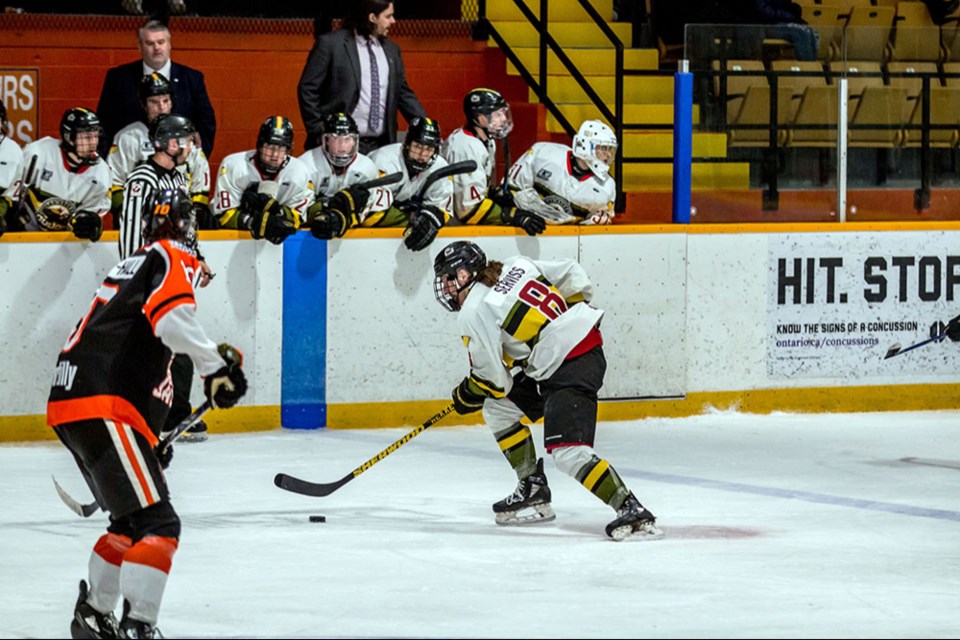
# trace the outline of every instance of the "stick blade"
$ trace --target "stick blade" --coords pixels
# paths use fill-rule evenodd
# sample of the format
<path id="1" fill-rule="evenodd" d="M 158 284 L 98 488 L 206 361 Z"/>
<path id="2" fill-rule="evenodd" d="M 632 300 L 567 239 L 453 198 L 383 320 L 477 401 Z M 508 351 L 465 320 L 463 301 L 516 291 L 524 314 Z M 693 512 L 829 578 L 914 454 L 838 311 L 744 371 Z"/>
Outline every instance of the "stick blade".
<path id="1" fill-rule="evenodd" d="M 894 343 L 888 350 L 883 359 L 888 359 L 894 357 L 900 352 L 902 348 L 900 343 Z"/>
<path id="2" fill-rule="evenodd" d="M 312 483 L 283 473 L 279 473 L 274 477 L 274 482 L 277 487 L 290 492 L 316 497 L 323 497 L 329 495 L 354 478 L 352 474 L 334 483 Z"/>
<path id="3" fill-rule="evenodd" d="M 84 505 L 78 502 L 73 498 L 59 485 L 54 476 L 52 476 L 53 483 L 58 494 L 64 504 L 78 515 L 85 518 L 89 517 L 99 509 L 99 505 L 95 502 L 87 505 Z"/>

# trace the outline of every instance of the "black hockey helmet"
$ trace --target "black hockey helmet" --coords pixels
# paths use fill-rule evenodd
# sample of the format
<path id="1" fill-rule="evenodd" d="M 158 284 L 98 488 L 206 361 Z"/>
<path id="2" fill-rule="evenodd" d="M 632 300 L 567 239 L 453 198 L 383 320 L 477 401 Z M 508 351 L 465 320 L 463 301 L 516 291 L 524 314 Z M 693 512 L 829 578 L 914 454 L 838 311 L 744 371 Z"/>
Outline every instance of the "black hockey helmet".
<path id="1" fill-rule="evenodd" d="M 403 153 L 406 166 L 411 177 L 429 168 L 435 161 L 439 154 L 439 150 L 442 139 L 441 129 L 437 121 L 428 117 L 417 117 L 410 124 L 403 145 Z M 412 158 L 410 146 L 413 141 L 432 148 L 434 152 L 427 158 Z"/>
<path id="2" fill-rule="evenodd" d="M 293 148 L 294 133 L 293 126 L 289 119 L 282 116 L 269 116 L 260 127 L 257 139 L 257 149 L 266 144 L 273 144 L 284 147 L 289 151 Z"/>
<path id="3" fill-rule="evenodd" d="M 500 93 L 492 89 L 484 88 L 474 88 L 464 96 L 463 108 L 468 124 L 483 129 L 491 138 L 501 139 L 507 136 L 513 128 L 512 116 L 508 104 Z M 487 116 L 485 125 L 479 121 L 479 116 Z M 495 112 L 501 112 L 494 117 Z"/>
<path id="4" fill-rule="evenodd" d="M 65 111 L 61 120 L 60 127 L 61 143 L 66 150 L 79 158 L 82 163 L 89 164 L 94 164 L 100 160 L 99 156 L 96 152 L 96 144 L 93 151 L 83 156 L 79 153 L 76 143 L 76 137 L 78 133 L 87 132 L 97 132 L 101 137 L 103 133 L 101 123 L 98 117 L 94 112 L 82 107 L 75 107 Z"/>
<path id="5" fill-rule="evenodd" d="M 183 116 L 172 114 L 163 114 L 155 119 L 148 127 L 148 135 L 155 150 L 166 150 L 169 140 L 188 138 L 192 140 L 196 130 L 191 121 Z"/>
<path id="6" fill-rule="evenodd" d="M 165 189 L 156 192 L 150 200 L 146 202 L 141 213 L 142 236 L 144 243 L 148 243 L 167 238 L 183 242 L 187 241 L 193 234 L 194 219 L 192 202 L 187 194 L 180 189 Z"/>
<path id="7" fill-rule="evenodd" d="M 147 98 L 162 95 L 170 95 L 172 99 L 172 86 L 166 77 L 158 72 L 154 72 L 141 78 L 138 88 L 138 94 L 140 102 L 142 106 L 146 105 Z"/>
<path id="8" fill-rule="evenodd" d="M 357 155 L 359 142 L 359 132 L 357 124 L 349 114 L 341 112 L 337 112 L 326 115 L 321 123 L 322 141 L 322 147 L 324 154 L 333 167 L 344 167 L 350 164 Z M 352 139 L 353 143 L 352 148 L 347 144 L 334 144 L 337 138 L 345 138 Z"/>
<path id="9" fill-rule="evenodd" d="M 479 246 L 469 241 L 456 241 L 445 246 L 436 257 L 434 263 L 435 276 L 434 281 L 435 296 L 442 306 L 450 311 L 460 311 L 459 293 L 473 284 L 479 274 L 487 265 L 486 256 Z M 460 282 L 460 271 L 465 271 L 466 281 Z M 451 287 L 449 283 L 455 283 L 456 288 Z"/>

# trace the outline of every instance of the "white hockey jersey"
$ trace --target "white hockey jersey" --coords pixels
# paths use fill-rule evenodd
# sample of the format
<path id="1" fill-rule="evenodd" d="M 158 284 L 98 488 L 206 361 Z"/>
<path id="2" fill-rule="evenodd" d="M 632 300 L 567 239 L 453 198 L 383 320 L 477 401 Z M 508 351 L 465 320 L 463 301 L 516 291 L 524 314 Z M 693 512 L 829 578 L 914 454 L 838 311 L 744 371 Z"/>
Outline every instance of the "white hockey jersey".
<path id="1" fill-rule="evenodd" d="M 386 213 L 394 202 L 402 203 L 417 195 L 430 174 L 447 165 L 443 157 L 438 155 L 432 166 L 411 179 L 407 170 L 403 155 L 402 143 L 394 143 L 374 150 L 370 155 L 382 176 L 402 172 L 403 180 L 383 188 L 375 199 L 372 194 L 364 212 L 360 216 L 362 226 L 383 226 Z M 433 183 L 426 193 L 423 202 L 439 208 L 449 218 L 453 202 L 453 184 L 451 179 L 441 179 Z M 407 220 L 385 223 L 394 225 L 405 224 Z"/>
<path id="2" fill-rule="evenodd" d="M 495 390 L 495 398 L 508 394 L 512 384 L 511 368 L 519 366 L 534 380 L 547 380 L 601 320 L 604 312 L 588 305 L 593 293 L 592 286 L 584 269 L 574 260 L 543 261 L 516 256 L 505 260 L 499 282 L 492 287 L 477 283 L 473 285 L 458 315 L 461 334 L 470 356 L 471 375 Z"/>
<path id="3" fill-rule="evenodd" d="M 475 160 L 478 169 L 470 173 L 453 176 L 454 202 L 453 206 L 456 217 L 461 220 L 467 218 L 485 198 L 494 176 L 495 166 L 496 142 L 492 139 L 483 142 L 469 130 L 461 128 L 454 131 L 444 142 L 441 148 L 441 155 L 450 164 L 467 160 Z"/>
<path id="4" fill-rule="evenodd" d="M 147 125 L 139 121 L 130 124 L 119 131 L 114 138 L 107 160 L 112 173 L 114 188 L 122 188 L 127 178 L 134 167 L 148 159 L 155 151 L 150 141 Z M 191 197 L 198 195 L 208 196 L 211 188 L 211 180 L 209 163 L 201 148 L 195 144 L 187 158 L 186 164 L 178 167 L 178 171 L 184 173 Z"/>
<path id="5" fill-rule="evenodd" d="M 317 147 L 308 151 L 299 157 L 306 167 L 316 200 L 325 202 L 337 192 L 349 186 L 374 179 L 378 177 L 378 171 L 372 160 L 365 155 L 358 153 L 352 162 L 338 174 L 330 163 L 323 151 L 322 147 Z"/>
<path id="6" fill-rule="evenodd" d="M 7 136 L 0 135 L 0 191 L 7 189 L 16 179 L 17 171 L 21 162 L 23 154 L 22 150 L 19 145 Z"/>
<path id="7" fill-rule="evenodd" d="M 572 169 L 573 156 L 571 147 L 557 143 L 541 142 L 533 145 L 511 168 L 508 175 L 511 189 L 516 191 L 515 200 L 518 207 L 530 210 L 543 216 L 549 224 L 607 224 L 613 219 L 616 188 L 614 180 L 608 175 L 601 178 L 590 172 L 580 178 L 574 177 Z"/>
<path id="8" fill-rule="evenodd" d="M 259 183 L 269 180 L 261 175 L 254 161 L 256 149 L 232 154 L 225 157 L 219 168 L 215 191 L 211 196 L 211 208 L 215 216 L 219 217 L 229 210 L 235 209 L 240 205 L 243 192 L 253 182 Z M 279 203 L 293 210 L 298 215 L 301 224 L 306 221 L 306 211 L 314 201 L 314 193 L 311 187 L 307 168 L 301 160 L 290 155 L 286 164 L 274 179 L 279 184 L 275 198 Z"/>
<path id="9" fill-rule="evenodd" d="M 27 145 L 23 150 L 23 156 L 17 174 L 17 178 L 7 189 L 4 195 L 13 201 L 17 199 L 21 183 L 25 180 L 33 158 L 37 158 L 29 188 L 26 205 L 29 219 L 26 223 L 26 230 L 62 231 L 67 229 L 66 221 L 59 223 L 38 221 L 36 212 L 46 199 L 61 198 L 69 202 L 72 209 L 91 211 L 102 217 L 110 210 L 109 190 L 111 183 L 110 170 L 102 160 L 90 165 L 83 165 L 75 172 L 70 170 L 58 138 L 45 137 Z"/>

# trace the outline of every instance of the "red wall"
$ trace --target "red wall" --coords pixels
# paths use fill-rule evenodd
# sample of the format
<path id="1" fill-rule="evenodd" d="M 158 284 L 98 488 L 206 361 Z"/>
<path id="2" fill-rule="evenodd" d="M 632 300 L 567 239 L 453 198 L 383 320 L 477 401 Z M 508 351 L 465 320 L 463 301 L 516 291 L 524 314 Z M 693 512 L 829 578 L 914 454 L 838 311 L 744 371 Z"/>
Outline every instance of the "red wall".
<path id="1" fill-rule="evenodd" d="M 313 40 L 310 21 L 284 20 L 176 18 L 171 22 L 173 59 L 203 72 L 218 121 L 217 137 L 210 164 L 215 168 L 226 154 L 254 147 L 258 127 L 267 115 L 286 115 L 295 123 L 297 153 L 301 151 L 304 132 L 297 104 L 297 83 Z M 39 68 L 39 135 L 57 135 L 60 116 L 67 107 L 82 106 L 95 109 L 107 68 L 140 58 L 136 45 L 136 30 L 142 21 L 132 17 L 0 15 L 0 68 Z M 408 81 L 431 116 L 440 121 L 444 136 L 462 124 L 462 96 L 470 89 L 482 85 L 500 90 L 511 104 L 516 124 L 511 140 L 515 155 L 532 145 L 542 124 L 541 107 L 526 103 L 527 91 L 522 79 L 505 75 L 505 58 L 499 50 L 471 40 L 462 27 L 462 34 L 448 37 L 402 35 L 403 29 L 394 39 L 402 49 Z"/>

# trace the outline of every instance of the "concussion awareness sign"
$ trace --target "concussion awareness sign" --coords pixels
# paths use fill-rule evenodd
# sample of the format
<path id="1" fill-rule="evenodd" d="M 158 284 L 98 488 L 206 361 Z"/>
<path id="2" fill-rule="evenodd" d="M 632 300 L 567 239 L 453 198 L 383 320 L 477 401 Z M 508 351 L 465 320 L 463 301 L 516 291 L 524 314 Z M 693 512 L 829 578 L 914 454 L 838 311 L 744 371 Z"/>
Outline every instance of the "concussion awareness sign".
<path id="1" fill-rule="evenodd" d="M 889 360 L 883 359 L 888 349 L 897 342 L 905 347 L 930 337 L 930 326 L 960 314 L 960 232 L 862 232 L 777 234 L 768 236 L 768 278 L 767 367 L 770 378 L 844 377 L 877 377 L 917 373 L 955 373 L 960 362 L 960 343 L 935 343 Z"/>

